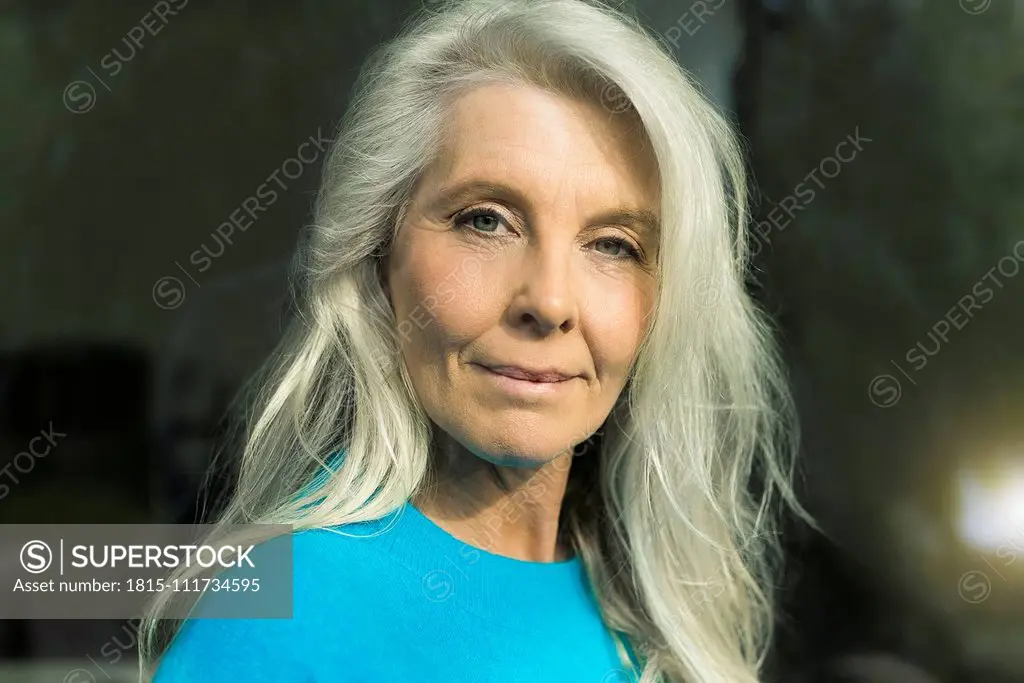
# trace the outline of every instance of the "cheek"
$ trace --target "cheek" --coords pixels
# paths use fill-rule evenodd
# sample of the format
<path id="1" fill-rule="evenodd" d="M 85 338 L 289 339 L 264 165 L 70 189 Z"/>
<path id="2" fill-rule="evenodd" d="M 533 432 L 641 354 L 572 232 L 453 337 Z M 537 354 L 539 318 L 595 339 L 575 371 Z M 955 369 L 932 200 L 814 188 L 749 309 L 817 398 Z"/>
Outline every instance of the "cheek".
<path id="1" fill-rule="evenodd" d="M 393 298 L 396 312 L 397 328 L 409 354 L 419 356 L 430 356 L 436 362 L 437 355 L 450 348 L 457 348 L 464 342 L 475 337 L 486 326 L 491 307 L 488 302 L 493 298 L 484 286 L 484 271 L 487 266 L 479 256 L 466 254 L 456 249 L 423 248 L 414 250 L 418 257 L 407 262 L 392 280 Z"/>
<path id="2" fill-rule="evenodd" d="M 624 376 L 644 335 L 647 317 L 651 309 L 652 299 L 650 294 L 642 287 L 632 283 L 602 281 L 592 286 L 587 297 L 587 304 L 583 312 L 582 327 L 599 373 L 609 377 Z"/>

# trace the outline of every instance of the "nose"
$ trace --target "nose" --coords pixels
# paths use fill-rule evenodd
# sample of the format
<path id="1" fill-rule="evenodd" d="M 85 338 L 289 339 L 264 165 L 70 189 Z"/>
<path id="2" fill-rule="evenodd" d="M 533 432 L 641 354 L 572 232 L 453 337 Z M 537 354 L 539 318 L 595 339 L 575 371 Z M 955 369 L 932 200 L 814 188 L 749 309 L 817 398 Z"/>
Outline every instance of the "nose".
<path id="1" fill-rule="evenodd" d="M 539 336 L 546 336 L 557 330 L 568 333 L 579 324 L 580 309 L 569 250 L 538 248 L 529 249 L 523 260 L 520 275 L 520 282 L 508 311 L 510 322 L 516 328 L 529 330 Z"/>

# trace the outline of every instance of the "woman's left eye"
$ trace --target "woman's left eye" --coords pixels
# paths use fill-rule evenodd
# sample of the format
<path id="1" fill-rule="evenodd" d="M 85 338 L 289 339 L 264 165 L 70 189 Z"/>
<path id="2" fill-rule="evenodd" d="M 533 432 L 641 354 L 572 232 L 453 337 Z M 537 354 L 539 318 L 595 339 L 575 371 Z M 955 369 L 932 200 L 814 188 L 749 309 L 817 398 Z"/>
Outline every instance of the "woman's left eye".
<path id="1" fill-rule="evenodd" d="M 637 249 L 630 244 L 627 240 L 618 238 L 601 238 L 594 243 L 595 245 L 611 245 L 612 249 L 612 253 L 604 251 L 601 252 L 613 257 L 620 258 L 632 258 L 640 261 L 640 255 Z"/>

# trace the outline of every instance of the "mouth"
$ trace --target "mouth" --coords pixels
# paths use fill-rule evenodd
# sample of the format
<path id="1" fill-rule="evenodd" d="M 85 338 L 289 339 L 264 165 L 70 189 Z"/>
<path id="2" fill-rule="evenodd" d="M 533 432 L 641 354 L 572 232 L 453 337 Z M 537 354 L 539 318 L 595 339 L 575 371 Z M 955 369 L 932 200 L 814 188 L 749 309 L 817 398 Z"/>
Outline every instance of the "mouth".
<path id="1" fill-rule="evenodd" d="M 522 399 L 527 398 L 534 399 L 540 397 L 558 396 L 571 389 L 576 384 L 570 380 L 581 378 L 552 372 L 538 373 L 522 372 L 521 369 L 511 369 L 505 366 L 501 366 L 494 368 L 480 364 L 472 364 L 481 371 L 486 379 L 497 389 L 502 393 Z"/>
<path id="2" fill-rule="evenodd" d="M 564 382 L 579 376 L 555 369 L 533 370 L 516 366 L 498 365 L 480 365 L 491 372 L 508 378 L 540 384 L 554 384 Z"/>

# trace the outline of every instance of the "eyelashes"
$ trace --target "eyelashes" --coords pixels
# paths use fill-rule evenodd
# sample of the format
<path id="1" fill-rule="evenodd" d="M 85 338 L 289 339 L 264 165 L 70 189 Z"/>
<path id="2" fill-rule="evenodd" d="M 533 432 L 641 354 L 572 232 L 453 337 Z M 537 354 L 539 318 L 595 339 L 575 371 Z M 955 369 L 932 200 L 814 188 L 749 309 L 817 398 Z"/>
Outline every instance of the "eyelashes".
<path id="1" fill-rule="evenodd" d="M 479 218 L 492 218 L 499 224 L 504 224 L 507 230 L 512 231 L 510 226 L 512 220 L 496 209 L 484 208 L 475 208 L 458 213 L 451 219 L 454 227 L 459 231 L 470 232 L 476 235 L 485 235 L 496 234 L 497 225 L 495 231 L 481 230 L 474 225 L 474 221 Z M 597 252 L 613 260 L 622 260 L 631 259 L 641 264 L 645 262 L 643 255 L 629 240 L 617 237 L 601 237 L 595 240 L 592 244 L 613 244 L 620 248 L 621 255 L 615 255 L 604 252 Z"/>
<path id="2" fill-rule="evenodd" d="M 484 234 L 489 234 L 488 232 L 479 230 L 474 227 L 467 227 L 466 224 L 473 222 L 476 218 L 485 217 L 494 218 L 503 223 L 508 227 L 511 222 L 506 216 L 494 209 L 490 209 L 476 208 L 457 214 L 453 220 L 455 226 L 460 229 L 467 229 Z"/>
<path id="3" fill-rule="evenodd" d="M 623 238 L 609 237 L 603 237 L 595 241 L 595 243 L 610 243 L 621 247 L 626 256 L 609 256 L 613 258 L 630 258 L 638 262 L 642 263 L 643 259 L 639 251 L 627 240 Z"/>

